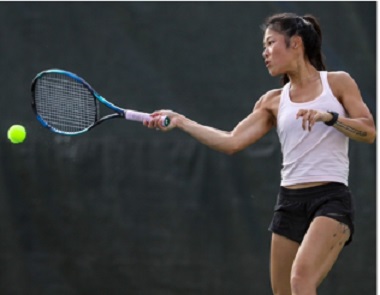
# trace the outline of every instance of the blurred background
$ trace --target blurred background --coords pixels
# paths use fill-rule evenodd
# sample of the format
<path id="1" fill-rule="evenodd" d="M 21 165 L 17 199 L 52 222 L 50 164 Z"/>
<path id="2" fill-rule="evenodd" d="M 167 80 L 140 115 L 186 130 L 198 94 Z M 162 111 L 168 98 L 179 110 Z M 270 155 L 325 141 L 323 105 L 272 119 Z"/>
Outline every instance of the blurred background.
<path id="1" fill-rule="evenodd" d="M 148 129 L 135 122 L 110 121 L 81 136 L 65 137 L 52 134 L 37 122 L 31 108 L 30 82 L 37 73 L 47 68 L 60 68 L 74 72 L 83 77 L 102 95 L 119 106 L 149 112 L 163 108 L 173 109 L 201 123 L 229 131 L 251 111 L 258 98 L 269 89 L 281 87 L 280 80 L 269 76 L 262 60 L 262 33 L 260 26 L 268 15 L 281 12 L 310 13 L 319 18 L 323 33 L 323 48 L 328 69 L 348 71 L 358 84 L 364 99 L 376 119 L 376 2 L 152 2 L 0 2 L 0 52 L 2 103 L 0 127 L 1 132 L 0 205 L 0 294 L 75 295 L 79 294 L 198 295 L 271 294 L 269 275 L 270 223 L 280 181 L 281 153 L 275 129 L 256 144 L 233 156 L 227 156 L 211 150 L 179 131 L 163 133 Z M 338 261 L 320 288 L 321 295 L 376 294 L 376 145 L 350 142 L 350 186 L 356 201 L 356 231 L 352 245 L 344 249 Z M 24 124 L 29 132 L 24 144 L 13 145 L 6 139 L 6 131 L 11 124 Z"/>

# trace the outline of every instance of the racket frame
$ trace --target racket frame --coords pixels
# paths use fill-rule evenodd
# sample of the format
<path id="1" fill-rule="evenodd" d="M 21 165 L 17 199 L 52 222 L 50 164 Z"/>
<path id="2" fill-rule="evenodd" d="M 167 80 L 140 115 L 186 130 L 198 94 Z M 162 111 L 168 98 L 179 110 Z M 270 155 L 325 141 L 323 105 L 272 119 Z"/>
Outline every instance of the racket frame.
<path id="1" fill-rule="evenodd" d="M 149 114 L 128 109 L 124 109 L 117 106 L 110 102 L 94 90 L 84 79 L 73 73 L 65 70 L 59 69 L 49 69 L 41 72 L 36 75 L 32 81 L 31 87 L 32 97 L 32 108 L 38 120 L 42 125 L 50 130 L 55 133 L 63 135 L 69 135 L 69 136 L 82 134 L 88 131 L 94 127 L 102 123 L 107 120 L 118 118 L 123 118 L 127 120 L 137 121 L 141 122 L 145 120 L 149 121 L 151 118 Z M 38 79 L 42 78 L 45 74 L 57 74 L 64 75 L 71 78 L 80 83 L 88 89 L 94 98 L 96 105 L 96 117 L 94 123 L 83 129 L 79 131 L 73 132 L 63 131 L 56 128 L 52 126 L 42 118 L 40 114 L 38 113 L 35 98 L 35 89 Z M 112 114 L 106 115 L 100 118 L 99 117 L 99 102 L 115 112 Z M 162 122 L 162 126 L 167 127 L 170 123 L 170 119 L 167 117 L 163 117 Z"/>

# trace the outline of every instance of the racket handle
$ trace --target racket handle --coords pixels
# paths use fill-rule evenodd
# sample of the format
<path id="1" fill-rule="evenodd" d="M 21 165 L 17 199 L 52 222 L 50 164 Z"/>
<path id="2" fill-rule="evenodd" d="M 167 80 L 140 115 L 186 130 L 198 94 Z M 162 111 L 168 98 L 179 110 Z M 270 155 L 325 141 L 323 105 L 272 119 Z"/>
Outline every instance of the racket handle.
<path id="1" fill-rule="evenodd" d="M 135 121 L 143 122 L 144 120 L 147 121 L 151 121 L 152 119 L 152 118 L 149 113 L 140 112 L 132 110 L 126 110 L 124 111 L 125 115 L 125 119 Z M 167 127 L 170 123 L 170 119 L 166 116 L 161 116 L 161 119 L 160 119 L 162 127 Z"/>

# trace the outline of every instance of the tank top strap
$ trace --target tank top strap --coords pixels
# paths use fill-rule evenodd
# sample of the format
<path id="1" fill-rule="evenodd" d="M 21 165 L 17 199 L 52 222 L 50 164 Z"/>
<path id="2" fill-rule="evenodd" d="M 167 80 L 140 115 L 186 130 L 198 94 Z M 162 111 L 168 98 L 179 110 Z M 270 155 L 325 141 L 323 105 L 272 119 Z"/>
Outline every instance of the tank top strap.
<path id="1" fill-rule="evenodd" d="M 334 95 L 328 82 L 328 72 L 326 71 L 320 71 L 320 76 L 324 91 L 327 94 L 332 95 L 334 98 Z"/>
<path id="2" fill-rule="evenodd" d="M 289 102 L 290 100 L 289 92 L 290 86 L 290 82 L 289 82 L 285 84 L 282 89 L 281 93 L 280 102 L 280 106 L 282 106 L 284 104 Z"/>

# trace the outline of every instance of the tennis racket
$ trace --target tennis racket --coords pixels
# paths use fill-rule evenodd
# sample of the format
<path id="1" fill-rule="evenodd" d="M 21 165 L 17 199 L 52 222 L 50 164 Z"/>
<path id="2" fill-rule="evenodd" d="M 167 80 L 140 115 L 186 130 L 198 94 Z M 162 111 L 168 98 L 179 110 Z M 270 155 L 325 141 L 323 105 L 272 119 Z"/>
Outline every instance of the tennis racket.
<path id="1" fill-rule="evenodd" d="M 31 92 L 32 90 L 32 107 L 39 122 L 51 131 L 59 134 L 68 136 L 82 134 L 90 130 L 94 127 L 108 120 L 118 118 L 122 118 L 127 120 L 143 122 L 145 120 L 149 121 L 153 118 L 147 113 L 121 108 L 113 104 L 97 93 L 85 80 L 73 73 L 58 69 L 50 69 L 38 73 L 32 81 Z M 114 112 L 100 117 L 100 105 L 104 105 Z M 161 119 L 162 126 L 168 126 L 171 120 L 167 117 L 163 116 Z"/>

